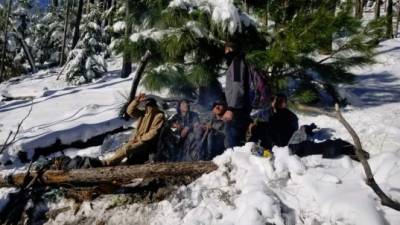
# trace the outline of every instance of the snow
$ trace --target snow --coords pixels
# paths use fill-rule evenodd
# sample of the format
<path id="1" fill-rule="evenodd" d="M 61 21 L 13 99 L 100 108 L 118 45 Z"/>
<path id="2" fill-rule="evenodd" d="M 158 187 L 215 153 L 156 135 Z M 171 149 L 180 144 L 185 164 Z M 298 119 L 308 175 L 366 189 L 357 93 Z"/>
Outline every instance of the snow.
<path id="1" fill-rule="evenodd" d="M 113 31 L 117 33 L 121 32 L 125 30 L 126 24 L 124 21 L 119 21 L 113 24 Z"/>
<path id="2" fill-rule="evenodd" d="M 152 39 L 156 41 L 161 40 L 164 36 L 169 34 L 173 30 L 159 30 L 152 28 L 150 29 L 149 29 L 138 32 L 135 33 L 130 36 L 130 40 L 133 42 L 137 42 L 142 39 L 148 39 L 148 38 Z"/>
<path id="3" fill-rule="evenodd" d="M 83 218 L 93 219 L 93 224 L 104 220 L 109 224 L 230 224 L 242 225 L 275 224 L 279 225 L 288 224 L 342 224 L 369 225 L 392 224 L 400 223 L 400 214 L 386 207 L 381 206 L 379 202 L 368 186 L 364 182 L 362 169 L 358 163 L 348 164 L 349 158 L 345 157 L 332 160 L 323 159 L 319 156 L 314 156 L 301 159 L 296 156 L 290 155 L 287 148 L 275 149 L 274 159 L 255 156 L 251 154 L 252 143 L 247 143 L 244 147 L 226 150 L 223 155 L 217 157 L 213 160 L 218 166 L 217 170 L 201 177 L 189 185 L 179 187 L 176 193 L 161 202 L 146 205 L 132 204 L 110 207 L 114 201 L 108 196 L 84 203 L 79 211 L 74 216 L 72 210 L 63 213 L 46 224 L 63 224 L 67 221 L 73 222 Z M 397 163 L 400 159 L 400 154 L 391 154 L 387 156 L 374 156 L 370 161 L 373 170 L 384 175 L 400 173 L 400 167 Z M 393 190 L 388 193 L 395 193 L 400 184 L 399 179 L 392 175 L 388 180 L 393 181 L 391 185 L 385 184 Z M 381 162 L 381 157 L 385 158 L 386 162 L 391 169 L 378 168 Z M 381 183 L 380 179 L 376 180 Z"/>
<path id="4" fill-rule="evenodd" d="M 194 8 L 197 8 L 201 10 L 206 11 L 210 13 L 213 21 L 217 24 L 222 25 L 223 28 L 228 31 L 232 34 L 237 31 L 242 32 L 242 22 L 244 26 L 256 25 L 255 19 L 251 17 L 247 14 L 240 12 L 236 6 L 234 5 L 233 0 L 174 0 L 170 2 L 169 7 L 174 8 L 180 8 L 185 9 L 190 11 Z"/>
<path id="5" fill-rule="evenodd" d="M 118 118 L 118 112 L 120 105 L 125 101 L 121 93 L 125 93 L 129 91 L 132 78 L 124 79 L 118 78 L 119 74 L 115 70 L 120 67 L 121 59 L 119 59 L 109 62 L 111 72 L 100 79 L 91 84 L 76 86 L 71 86 L 66 83 L 62 75 L 60 80 L 56 79 L 60 70 L 53 71 L 49 70 L 40 72 L 30 77 L 20 77 L 19 81 L 16 80 L 2 83 L 0 87 L 0 94 L 8 96 L 31 96 L 35 98 L 31 101 L 27 100 L 19 100 L 0 103 L 0 142 L 3 144 L 10 130 L 16 131 L 18 124 L 27 113 L 32 103 L 33 106 L 31 114 L 23 124 L 20 132 L 17 136 L 15 143 L 11 145 L 6 154 L 2 156 L 4 161 L 10 156 L 15 156 L 16 152 L 20 150 L 27 151 L 30 156 L 33 154 L 32 149 L 39 147 L 45 147 L 55 143 L 59 139 L 62 143 L 67 144 L 79 140 L 85 140 L 102 133 L 124 126 L 129 126 L 131 122 L 127 122 Z"/>
<path id="6" fill-rule="evenodd" d="M 202 176 L 189 185 L 177 187 L 177 191 L 161 202 L 149 204 L 133 203 L 113 207 L 115 195 L 102 196 L 90 202 L 84 202 L 76 214 L 73 209 L 60 213 L 56 218 L 48 220 L 46 224 L 77 224 L 79 220 L 85 218 L 93 224 L 100 224 L 105 221 L 110 224 L 236 224 L 341 225 L 363 225 L 400 224 L 400 213 L 382 205 L 376 195 L 365 183 L 365 175 L 361 164 L 345 156 L 334 159 L 324 159 L 319 155 L 300 158 L 291 154 L 287 148 L 273 148 L 273 158 L 262 158 L 251 154 L 253 143 L 248 143 L 244 146 L 226 150 L 224 154 L 213 159 L 219 169 Z M 25 150 L 31 155 L 33 149 L 53 144 L 58 140 L 66 144 L 79 140 L 86 140 L 101 133 L 113 130 L 122 126 L 131 126 L 133 121 L 123 121 L 117 118 L 119 106 L 124 100 L 120 93 L 127 93 L 131 85 L 132 78 L 119 79 L 119 70 L 123 61 L 119 58 L 113 58 L 107 61 L 109 72 L 103 77 L 89 84 L 78 86 L 68 85 L 62 75 L 60 80 L 56 79 L 61 69 L 43 70 L 33 75 L 19 77 L 0 84 L 0 143 L 4 142 L 10 130 L 15 131 L 19 123 L 33 105 L 31 114 L 23 124 L 15 142 L 2 155 L 2 161 L 15 157 L 18 150 Z M 344 109 L 343 115 L 359 134 L 364 149 L 372 155 L 369 161 L 377 182 L 391 198 L 400 201 L 400 119 L 400 48 L 400 39 L 393 39 L 381 43 L 376 52 L 376 64 L 351 70 L 357 75 L 358 82 L 352 85 L 344 85 L 340 88 L 341 94 L 348 97 L 350 105 Z M 326 116 L 314 116 L 299 114 L 301 124 L 314 123 L 321 128 L 318 132 L 320 139 L 334 137 L 352 141 L 344 127 L 334 119 Z M 79 155 L 97 157 L 109 152 L 129 137 L 130 131 L 107 138 L 102 146 L 95 146 L 84 149 L 65 149 L 64 154 L 71 157 Z M 0 188 L 0 209 L 7 203 L 9 194 L 17 190 Z M 62 199 L 55 203 L 47 203 L 50 210 L 72 205 L 70 200 Z M 25 169 L 10 166 L 0 171 L 2 175 Z M 221 1 L 212 2 L 203 0 L 195 4 L 203 6 L 206 1 L 213 11 Z M 4 101 L 6 96 L 21 97 L 33 97 L 33 99 Z M 146 37 L 158 36 L 149 30 L 139 33 Z M 188 0 L 173 0 L 173 4 L 196 3 Z M 155 70 L 171 68 L 164 65 Z M 186 25 L 197 29 L 195 24 L 190 23 Z"/>

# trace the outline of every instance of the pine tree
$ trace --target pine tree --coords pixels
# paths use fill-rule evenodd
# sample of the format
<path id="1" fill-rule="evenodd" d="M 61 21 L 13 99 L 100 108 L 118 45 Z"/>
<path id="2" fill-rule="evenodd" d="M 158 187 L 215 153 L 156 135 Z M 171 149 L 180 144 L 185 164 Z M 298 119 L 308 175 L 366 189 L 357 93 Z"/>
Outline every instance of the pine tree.
<path id="1" fill-rule="evenodd" d="M 279 24 L 271 35 L 271 41 L 265 51 L 253 51 L 247 59 L 268 75 L 274 92 L 285 92 L 298 102 L 309 103 L 317 102 L 323 96 L 327 94 L 332 97 L 332 101 L 339 102 L 343 101 L 336 91 L 336 85 L 342 83 L 350 83 L 354 81 L 354 75 L 347 71 L 348 67 L 364 65 L 373 62 L 373 50 L 383 33 L 383 21 L 373 21 L 364 27 L 360 20 L 352 16 L 353 10 L 353 5 L 350 1 L 342 3 L 331 0 L 323 0 L 316 5 L 298 8 L 291 19 Z M 332 43 L 333 47 L 329 53 L 320 50 L 326 49 L 327 43 Z M 332 3 L 337 4 L 336 13 L 332 13 Z"/>
<path id="2" fill-rule="evenodd" d="M 226 40 L 236 40 L 241 41 L 246 50 L 265 47 L 265 42 L 258 33 L 255 26 L 256 22 L 230 1 L 226 1 L 223 8 L 218 7 L 214 1 L 187 1 L 143 0 L 135 2 L 133 13 L 133 33 L 130 37 L 130 42 L 117 46 L 129 51 L 134 61 L 138 61 L 147 49 L 152 50 L 152 58 L 142 82 L 147 89 L 152 91 L 169 90 L 171 95 L 182 96 L 187 98 L 198 99 L 200 104 L 206 105 L 223 94 L 221 85 L 217 80 L 226 68 L 224 64 L 223 45 Z M 224 18 L 222 13 L 229 13 L 229 18 Z"/>
<path id="3" fill-rule="evenodd" d="M 68 81 L 72 83 L 79 84 L 93 81 L 95 78 L 99 78 L 103 73 L 107 71 L 107 66 L 104 58 L 106 53 L 106 45 L 102 36 L 102 31 L 100 27 L 97 23 L 93 22 L 97 18 L 99 18 L 100 14 L 98 10 L 92 9 L 91 13 L 83 18 L 84 21 L 81 27 L 82 27 L 81 37 L 76 46 L 70 53 L 65 68 L 67 82 Z"/>

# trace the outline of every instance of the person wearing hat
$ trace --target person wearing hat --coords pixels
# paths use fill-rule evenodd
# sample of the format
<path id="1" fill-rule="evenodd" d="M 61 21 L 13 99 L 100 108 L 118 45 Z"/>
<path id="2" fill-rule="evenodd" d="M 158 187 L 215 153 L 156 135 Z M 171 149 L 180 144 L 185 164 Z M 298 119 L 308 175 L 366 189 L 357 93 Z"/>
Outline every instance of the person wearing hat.
<path id="1" fill-rule="evenodd" d="M 248 67 L 245 61 L 245 55 L 241 52 L 236 44 L 228 41 L 225 45 L 225 55 L 228 68 L 226 75 L 225 94 L 227 105 L 227 109 L 223 116 L 223 120 L 226 122 L 225 127 L 225 144 L 228 149 L 235 146 L 240 146 L 244 144 L 246 135 L 246 131 L 251 121 L 250 117 L 250 113 L 252 109 L 249 90 L 250 86 L 249 79 L 249 72 Z"/>
<path id="2" fill-rule="evenodd" d="M 216 156 L 222 154 L 225 149 L 225 144 L 224 142 L 225 136 L 224 132 L 225 124 L 223 117 L 227 109 L 227 105 L 225 100 L 218 100 L 213 103 L 212 110 L 212 114 L 208 124 L 207 125 L 207 140 L 206 159 L 209 160 L 213 159 Z"/>
<path id="3" fill-rule="evenodd" d="M 143 163 L 149 160 L 149 154 L 156 152 L 157 145 L 160 132 L 165 120 L 164 114 L 158 107 L 155 99 L 146 97 L 144 94 L 139 94 L 129 105 L 127 108 L 127 113 L 129 116 L 138 120 L 136 132 L 131 140 L 115 151 L 115 153 L 109 158 L 103 160 L 103 165 L 109 166 L 118 165 L 126 156 L 128 164 L 138 164 Z M 139 109 L 140 103 L 144 103 L 146 109 Z"/>

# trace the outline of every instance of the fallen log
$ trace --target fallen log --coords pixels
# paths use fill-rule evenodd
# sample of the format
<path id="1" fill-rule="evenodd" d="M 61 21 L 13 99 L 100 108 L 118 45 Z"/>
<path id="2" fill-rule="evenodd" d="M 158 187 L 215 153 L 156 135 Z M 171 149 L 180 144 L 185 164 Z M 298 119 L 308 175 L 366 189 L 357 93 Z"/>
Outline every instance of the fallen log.
<path id="1" fill-rule="evenodd" d="M 110 167 L 105 167 L 85 169 L 76 169 L 67 171 L 57 170 L 49 170 L 42 172 L 19 173 L 11 176 L 0 178 L 0 187 L 21 187 L 28 182 L 27 181 L 39 176 L 38 183 L 45 186 L 60 186 L 64 185 L 73 186 L 84 186 L 104 184 L 110 183 L 118 185 L 129 184 L 135 179 L 142 178 L 164 178 L 184 176 L 198 177 L 205 173 L 209 173 L 217 169 L 217 166 L 213 163 L 209 161 L 200 161 L 198 162 L 161 163 Z"/>

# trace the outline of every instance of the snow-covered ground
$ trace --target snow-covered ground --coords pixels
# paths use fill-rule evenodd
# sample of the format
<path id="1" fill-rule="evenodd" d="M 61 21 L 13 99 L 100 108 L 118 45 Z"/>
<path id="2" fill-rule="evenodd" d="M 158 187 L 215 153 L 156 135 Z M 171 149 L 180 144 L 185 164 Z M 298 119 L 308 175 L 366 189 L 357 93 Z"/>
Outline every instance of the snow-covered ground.
<path id="1" fill-rule="evenodd" d="M 113 203 L 113 196 L 103 196 L 91 202 L 85 202 L 76 214 L 71 210 L 61 213 L 54 219 L 48 220 L 49 224 L 72 224 L 85 217 L 86 224 L 96 224 L 102 221 L 108 224 L 300 224 L 308 225 L 349 224 L 371 225 L 400 224 L 400 213 L 381 205 L 377 197 L 363 181 L 364 175 L 361 165 L 346 156 L 334 160 L 322 159 L 320 155 L 301 158 L 290 155 L 287 148 L 274 148 L 274 159 L 260 158 L 249 153 L 250 144 L 244 147 L 226 151 L 222 156 L 217 157 L 214 161 L 219 166 L 218 170 L 203 176 L 188 186 L 180 187 L 178 191 L 164 201 L 147 205 L 133 204 L 110 207 Z M 20 132 L 15 141 L 2 156 L 4 161 L 21 149 L 28 152 L 37 147 L 43 147 L 53 143 L 58 139 L 67 144 L 77 140 L 84 140 L 121 126 L 128 126 L 132 123 L 117 119 L 118 108 L 124 100 L 120 93 L 128 93 L 132 78 L 122 79 L 117 75 L 121 60 L 112 58 L 109 62 L 110 72 L 103 78 L 94 83 L 82 86 L 69 86 L 62 80 L 56 80 L 58 71 L 42 71 L 30 77 L 25 77 L 17 81 L 9 81 L 0 85 L 0 93 L 6 96 L 34 96 L 32 102 L 28 100 L 0 101 L 0 143 L 4 142 L 11 130 L 15 131 L 18 124 L 27 113 L 33 103 L 32 113 L 23 124 Z M 377 181 L 389 196 L 400 202 L 400 86 L 400 38 L 383 42 L 377 50 L 376 64 L 361 68 L 354 68 L 353 72 L 359 75 L 356 84 L 341 87 L 341 92 L 348 97 L 351 105 L 345 108 L 344 116 L 357 131 L 363 144 L 363 148 L 372 155 L 369 161 Z M 299 114 L 300 124 L 308 124 L 314 122 L 321 128 L 321 138 L 336 137 L 351 141 L 350 137 L 344 128 L 335 119 L 324 116 L 312 116 Z M 100 146 L 86 149 L 69 149 L 66 153 L 72 156 L 77 154 L 96 156 L 100 155 Z M 49 203 L 50 210 L 60 208 L 73 203 L 63 199 L 56 203 Z M 0 208 L 7 200 L 7 195 L 15 189 L 0 189 Z M 0 172 L 3 174 L 15 168 L 9 167 Z"/>

